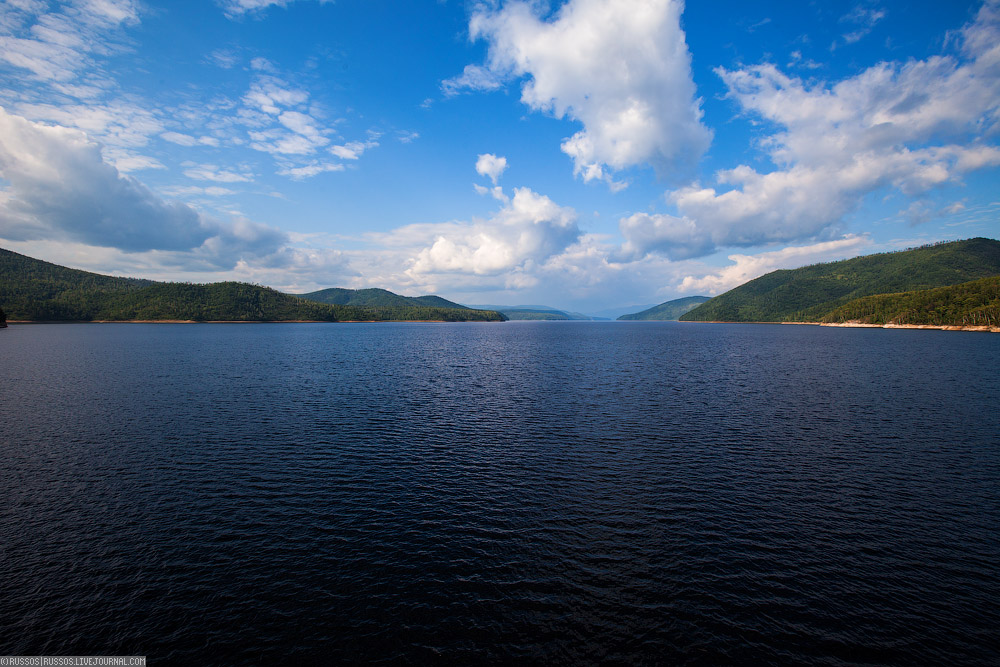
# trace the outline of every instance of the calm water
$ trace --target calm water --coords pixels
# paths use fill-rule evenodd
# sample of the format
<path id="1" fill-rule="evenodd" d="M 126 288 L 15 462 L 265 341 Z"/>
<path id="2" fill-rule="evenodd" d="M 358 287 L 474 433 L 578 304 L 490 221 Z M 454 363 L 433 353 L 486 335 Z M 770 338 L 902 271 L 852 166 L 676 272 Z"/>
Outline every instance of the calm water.
<path id="1" fill-rule="evenodd" d="M 665 323 L 508 323 L 504 324 L 98 325 L 13 326 L 0 334 L 0 654 L 148 655 L 151 664 L 307 664 L 329 662 L 616 664 L 1000 664 L 1000 335 L 923 331 L 851 330 L 779 325 L 689 325 Z"/>

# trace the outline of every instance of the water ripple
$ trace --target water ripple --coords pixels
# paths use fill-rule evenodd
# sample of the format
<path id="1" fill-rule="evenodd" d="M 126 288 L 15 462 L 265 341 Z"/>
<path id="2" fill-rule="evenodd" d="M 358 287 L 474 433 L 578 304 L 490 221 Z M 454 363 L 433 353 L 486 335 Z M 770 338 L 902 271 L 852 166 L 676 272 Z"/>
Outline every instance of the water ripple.
<path id="1" fill-rule="evenodd" d="M 146 655 L 157 664 L 499 663 L 560 664 L 998 664 L 1000 615 L 1000 380 L 995 371 L 1000 337 L 939 332 L 661 324 L 513 323 L 503 324 L 14 326 L 0 334 L 0 365 L 6 378 L 0 406 L 0 489 L 0 654 Z"/>

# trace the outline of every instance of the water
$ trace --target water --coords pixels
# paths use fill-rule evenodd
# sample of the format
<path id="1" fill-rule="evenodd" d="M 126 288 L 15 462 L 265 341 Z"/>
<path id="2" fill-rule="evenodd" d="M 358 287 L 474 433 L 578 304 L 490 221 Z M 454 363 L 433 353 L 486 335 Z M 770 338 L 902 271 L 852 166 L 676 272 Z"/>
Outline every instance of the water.
<path id="1" fill-rule="evenodd" d="M 934 331 L 849 330 L 799 326 L 512 322 L 503 324 L 15 325 L 0 334 L 0 654 L 147 655 L 152 664 L 488 663 L 565 664 L 997 664 L 1000 651 L 1000 336 Z"/>

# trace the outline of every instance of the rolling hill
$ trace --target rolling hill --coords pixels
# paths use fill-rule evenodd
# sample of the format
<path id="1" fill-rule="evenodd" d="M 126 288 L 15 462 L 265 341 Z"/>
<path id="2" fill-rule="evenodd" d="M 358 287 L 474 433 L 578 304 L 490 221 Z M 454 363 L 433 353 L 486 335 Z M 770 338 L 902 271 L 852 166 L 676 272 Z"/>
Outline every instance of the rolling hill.
<path id="1" fill-rule="evenodd" d="M 473 308 L 495 310 L 504 314 L 509 320 L 561 321 L 578 320 L 582 321 L 598 319 L 581 313 L 567 311 L 544 305 L 516 305 L 512 306 L 496 305 L 477 305 Z"/>
<path id="2" fill-rule="evenodd" d="M 640 312 L 623 315 L 616 319 L 623 321 L 633 321 L 637 320 L 654 321 L 676 321 L 684 314 L 711 298 L 704 296 L 692 296 L 669 301 Z"/>
<path id="3" fill-rule="evenodd" d="M 899 293 L 950 286 L 1000 274 L 1000 241 L 983 238 L 936 244 L 898 252 L 877 254 L 790 270 L 774 271 L 709 300 L 681 317 L 682 321 L 766 322 L 799 321 L 819 322 L 830 313 L 856 299 L 880 294 Z"/>
<path id="4" fill-rule="evenodd" d="M 0 249 L 0 304 L 10 321 L 95 321 L 164 320 L 220 321 L 374 321 L 397 320 L 474 321 L 500 321 L 505 318 L 497 312 L 473 310 L 459 306 L 442 308 L 434 296 L 427 301 L 411 301 L 383 290 L 372 290 L 404 300 L 385 306 L 328 304 L 307 300 L 262 286 L 233 282 L 205 284 L 169 283 L 110 276 L 67 268 Z"/>
<path id="5" fill-rule="evenodd" d="M 302 299 L 315 302 L 334 305 L 357 306 L 380 308 L 391 308 L 426 307 L 470 310 L 469 308 L 436 296 L 404 297 L 383 289 L 375 288 L 357 289 L 335 288 L 329 288 L 309 293 L 296 295 Z"/>
<path id="6" fill-rule="evenodd" d="M 979 326 L 1000 327 L 1000 275 L 950 286 L 932 289 L 862 297 L 837 308 L 822 318 L 823 323 L 838 323 L 853 322 L 865 324 L 924 325 L 974 327 Z"/>

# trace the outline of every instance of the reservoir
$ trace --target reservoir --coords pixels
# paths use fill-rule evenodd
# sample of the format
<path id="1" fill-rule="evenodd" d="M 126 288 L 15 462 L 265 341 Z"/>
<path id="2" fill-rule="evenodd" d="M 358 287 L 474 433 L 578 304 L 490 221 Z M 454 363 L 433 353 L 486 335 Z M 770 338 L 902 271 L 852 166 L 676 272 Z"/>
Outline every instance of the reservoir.
<path id="1" fill-rule="evenodd" d="M 675 323 L 510 322 L 502 323 L 14 325 L 0 333 L 0 655 L 145 655 L 151 664 L 320 664 L 334 662 L 437 664 L 994 664 L 1000 642 L 1000 335 L 960 332 Z"/>

